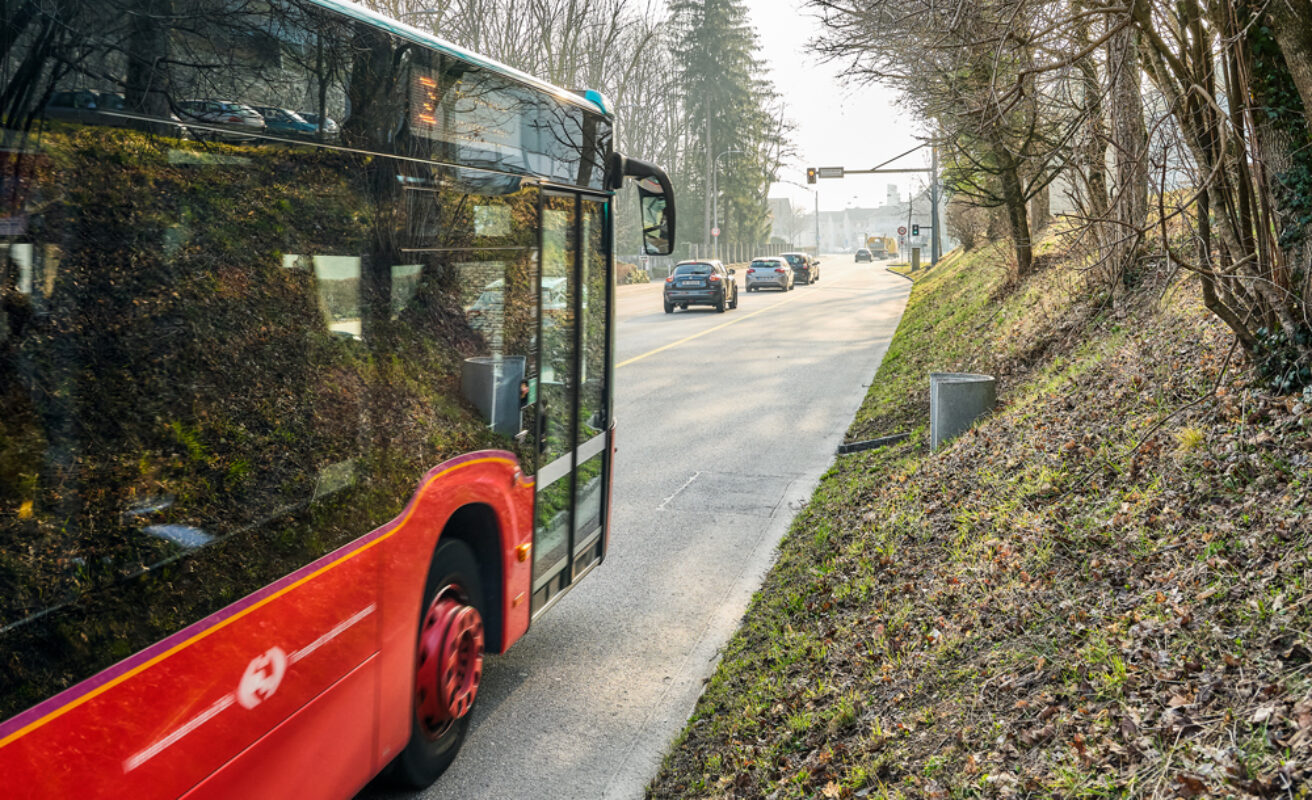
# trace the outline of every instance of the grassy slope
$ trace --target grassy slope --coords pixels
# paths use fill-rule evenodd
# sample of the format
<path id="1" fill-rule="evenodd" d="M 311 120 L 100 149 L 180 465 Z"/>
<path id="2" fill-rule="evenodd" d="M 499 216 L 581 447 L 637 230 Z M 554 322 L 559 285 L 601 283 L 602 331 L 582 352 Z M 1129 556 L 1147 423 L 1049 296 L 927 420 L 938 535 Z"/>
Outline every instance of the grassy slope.
<path id="1" fill-rule="evenodd" d="M 1309 413 L 1295 398 L 1273 398 L 1251 389 L 1222 329 L 1202 311 L 1190 283 L 1145 288 L 1128 310 L 1110 314 L 1080 303 L 1075 271 L 1053 267 L 1006 292 L 1000 251 L 990 249 L 951 259 L 919 279 L 894 341 L 848 436 L 854 440 L 910 429 L 906 444 L 839 458 L 781 545 L 780 555 L 684 732 L 649 791 L 649 797 L 1084 797 L 1307 796 L 1312 752 L 1312 593 Z M 935 455 L 926 451 L 927 374 L 931 369 L 986 371 L 1000 376 L 1000 408 L 988 420 Z"/>

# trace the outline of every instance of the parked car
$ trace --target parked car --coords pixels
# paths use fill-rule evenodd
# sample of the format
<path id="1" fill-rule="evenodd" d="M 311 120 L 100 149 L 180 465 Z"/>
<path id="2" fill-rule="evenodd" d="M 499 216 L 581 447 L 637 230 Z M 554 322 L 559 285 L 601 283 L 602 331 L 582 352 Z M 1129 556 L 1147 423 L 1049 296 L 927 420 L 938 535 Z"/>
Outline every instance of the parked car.
<path id="1" fill-rule="evenodd" d="M 318 126 L 307 121 L 296 112 L 282 108 L 266 106 L 254 106 L 253 108 L 264 118 L 267 133 L 297 136 L 309 136 L 318 133 Z"/>
<path id="2" fill-rule="evenodd" d="M 800 281 L 804 286 L 819 280 L 819 260 L 804 253 L 790 252 L 781 254 L 781 257 L 787 260 L 793 269 L 796 281 Z"/>
<path id="3" fill-rule="evenodd" d="M 182 100 L 177 106 L 185 117 L 198 122 L 233 129 L 233 134 L 215 134 L 211 132 L 207 135 L 228 139 L 245 139 L 254 134 L 263 133 L 267 127 L 264 117 L 251 106 L 234 101 L 207 99 Z"/>
<path id="4" fill-rule="evenodd" d="M 127 112 L 125 97 L 122 93 L 82 89 L 55 92 L 45 106 L 45 114 L 51 118 L 91 125 L 124 126 L 132 125 L 137 118 Z M 169 114 L 170 120 L 177 128 L 177 135 L 186 138 L 187 130 L 176 115 Z"/>
<path id="5" fill-rule="evenodd" d="M 869 249 L 861 248 L 856 251 L 854 262 L 858 263 L 863 262 L 873 262 L 873 255 Z"/>
<path id="6" fill-rule="evenodd" d="M 795 286 L 795 277 L 793 269 L 788 260 L 782 257 L 763 257 L 752 260 L 746 273 L 746 285 L 749 292 L 759 290 L 763 288 L 776 288 L 786 291 L 792 290 Z"/>
<path id="7" fill-rule="evenodd" d="M 90 90 L 69 90 L 54 93 L 45 106 L 45 112 L 46 116 L 57 119 L 87 123 L 93 123 L 95 117 L 99 116 L 99 97 L 97 92 Z"/>
<path id="8" fill-rule="evenodd" d="M 691 305 L 712 305 L 721 313 L 728 308 L 736 308 L 738 304 L 738 289 L 734 270 L 725 268 L 719 260 L 687 261 L 678 263 L 666 279 L 663 290 L 664 311 L 671 314 L 676 306 L 685 310 Z"/>
<path id="9" fill-rule="evenodd" d="M 323 117 L 323 134 L 326 139 L 335 140 L 339 138 L 340 134 L 340 126 L 336 121 L 329 117 Z M 297 112 L 301 118 L 315 127 L 316 135 L 318 131 L 320 122 L 319 114 L 308 112 Z"/>

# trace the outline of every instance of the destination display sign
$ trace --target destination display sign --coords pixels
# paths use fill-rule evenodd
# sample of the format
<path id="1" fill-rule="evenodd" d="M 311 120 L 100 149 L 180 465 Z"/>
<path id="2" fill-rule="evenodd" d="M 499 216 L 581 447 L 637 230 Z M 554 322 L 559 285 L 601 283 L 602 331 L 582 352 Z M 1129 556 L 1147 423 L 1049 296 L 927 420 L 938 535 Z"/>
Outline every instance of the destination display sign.
<path id="1" fill-rule="evenodd" d="M 522 152 L 526 112 L 537 110 L 528 91 L 519 87 L 502 86 L 497 76 L 480 72 L 469 72 L 453 82 L 440 83 L 436 76 L 416 69 L 411 86 L 411 127 L 414 132 L 430 139 L 505 154 Z"/>

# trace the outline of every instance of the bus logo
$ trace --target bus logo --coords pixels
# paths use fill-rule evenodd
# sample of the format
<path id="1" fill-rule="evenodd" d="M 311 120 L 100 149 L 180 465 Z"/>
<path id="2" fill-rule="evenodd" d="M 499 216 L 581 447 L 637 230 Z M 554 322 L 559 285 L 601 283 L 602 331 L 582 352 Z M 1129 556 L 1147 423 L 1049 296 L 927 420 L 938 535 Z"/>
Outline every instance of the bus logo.
<path id="1" fill-rule="evenodd" d="M 287 656 L 281 648 L 275 646 L 251 660 L 242 677 L 236 695 L 238 703 L 246 709 L 253 709 L 276 692 L 286 671 L 287 663 Z"/>

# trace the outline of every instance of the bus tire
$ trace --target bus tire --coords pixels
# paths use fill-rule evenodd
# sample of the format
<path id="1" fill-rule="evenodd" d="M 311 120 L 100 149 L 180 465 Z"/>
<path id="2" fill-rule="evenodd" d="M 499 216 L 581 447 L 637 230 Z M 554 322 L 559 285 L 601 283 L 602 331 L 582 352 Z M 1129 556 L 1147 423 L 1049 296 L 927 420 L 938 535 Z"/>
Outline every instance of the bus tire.
<path id="1" fill-rule="evenodd" d="M 434 782 L 453 762 L 465 738 L 482 671 L 484 633 L 481 627 L 485 603 L 477 562 L 466 543 L 455 539 L 440 542 L 433 556 L 425 586 L 419 628 L 417 632 L 411 738 L 393 763 L 392 776 L 398 783 L 418 790 Z M 443 679 L 454 691 L 441 692 Z"/>

